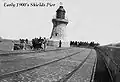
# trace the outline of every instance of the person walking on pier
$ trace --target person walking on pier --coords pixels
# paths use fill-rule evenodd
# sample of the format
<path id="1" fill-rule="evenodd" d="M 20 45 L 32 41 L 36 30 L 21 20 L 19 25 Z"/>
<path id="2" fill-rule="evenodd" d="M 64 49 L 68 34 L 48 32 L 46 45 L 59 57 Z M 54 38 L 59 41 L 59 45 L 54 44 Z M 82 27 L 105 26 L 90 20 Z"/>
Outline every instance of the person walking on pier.
<path id="1" fill-rule="evenodd" d="M 60 48 L 62 43 L 60 39 L 59 44 L 59 46 Z"/>
<path id="2" fill-rule="evenodd" d="M 44 51 L 46 51 L 47 45 L 47 40 L 44 36 L 43 44 L 44 48 Z"/>

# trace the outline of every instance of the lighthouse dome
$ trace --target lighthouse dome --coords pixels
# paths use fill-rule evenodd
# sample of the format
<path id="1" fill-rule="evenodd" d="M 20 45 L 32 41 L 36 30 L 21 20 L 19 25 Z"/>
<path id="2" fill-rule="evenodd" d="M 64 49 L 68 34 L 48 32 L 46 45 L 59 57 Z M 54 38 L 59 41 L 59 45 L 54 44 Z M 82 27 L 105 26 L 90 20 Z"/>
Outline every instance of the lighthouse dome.
<path id="1" fill-rule="evenodd" d="M 56 12 L 61 11 L 65 12 L 65 8 L 64 10 L 63 6 L 60 6 L 57 10 Z"/>

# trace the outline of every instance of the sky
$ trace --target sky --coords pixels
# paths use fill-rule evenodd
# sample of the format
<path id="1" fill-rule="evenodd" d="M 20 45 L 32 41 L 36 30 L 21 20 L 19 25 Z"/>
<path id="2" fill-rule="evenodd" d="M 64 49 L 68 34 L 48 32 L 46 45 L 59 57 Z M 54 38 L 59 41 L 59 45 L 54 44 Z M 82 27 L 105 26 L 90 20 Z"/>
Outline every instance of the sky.
<path id="1" fill-rule="evenodd" d="M 50 37 L 53 26 L 52 21 L 53 16 L 55 16 L 56 12 L 56 11 L 60 5 L 60 2 L 64 3 L 63 4 L 63 6 L 66 11 L 66 15 L 69 21 L 68 25 L 66 27 L 66 32 L 68 40 L 86 41 L 90 42 L 91 41 L 99 42 L 101 44 L 106 44 L 120 42 L 120 37 L 119 39 L 120 31 L 119 33 L 120 29 L 120 0 L 0 0 L 0 35 L 2 38 L 15 39 L 25 38 L 32 39 L 40 36 L 49 38 Z M 33 2 L 50 3 L 55 4 L 55 6 L 49 7 L 24 7 L 5 7 L 4 5 L 5 1 L 7 3 L 15 3 L 26 2 L 28 3 Z"/>

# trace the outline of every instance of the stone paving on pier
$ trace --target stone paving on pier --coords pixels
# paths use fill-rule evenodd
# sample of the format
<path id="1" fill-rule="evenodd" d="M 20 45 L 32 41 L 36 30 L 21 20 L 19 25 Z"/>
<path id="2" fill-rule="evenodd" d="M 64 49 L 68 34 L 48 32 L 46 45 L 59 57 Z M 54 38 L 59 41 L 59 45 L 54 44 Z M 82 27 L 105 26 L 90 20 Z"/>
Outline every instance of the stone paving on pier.
<path id="1" fill-rule="evenodd" d="M 53 82 L 57 81 L 66 76 L 66 74 L 70 73 L 73 69 L 74 71 L 74 67 L 75 69 L 77 65 L 78 67 L 78 63 L 79 65 L 84 58 L 85 60 L 85 58 L 88 54 L 90 51 L 90 49 L 86 49 L 85 51 L 75 56 L 68 58 L 65 59 L 61 61 L 50 64 L 49 65 L 45 66 L 32 70 L 19 74 L 17 74 L 13 76 L 2 79 L 1 82 Z M 94 50 L 92 50 L 92 51 L 91 55 L 92 54 L 89 59 L 88 58 L 86 63 L 85 61 L 85 63 L 80 69 L 76 71 L 68 81 L 69 82 L 89 82 L 89 81 L 91 74 L 92 69 L 94 62 L 96 54 Z M 51 57 L 44 56 L 45 59 Z M 55 53 L 54 55 L 51 56 L 54 57 Z"/>

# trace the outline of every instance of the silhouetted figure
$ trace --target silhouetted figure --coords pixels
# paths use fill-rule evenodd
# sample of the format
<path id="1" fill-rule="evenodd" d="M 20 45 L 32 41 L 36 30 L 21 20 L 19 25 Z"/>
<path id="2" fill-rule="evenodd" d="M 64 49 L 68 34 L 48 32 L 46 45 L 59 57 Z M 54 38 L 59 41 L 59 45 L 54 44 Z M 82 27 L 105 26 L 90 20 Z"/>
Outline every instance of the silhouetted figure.
<path id="1" fill-rule="evenodd" d="M 28 44 L 28 39 L 25 40 L 26 44 Z"/>
<path id="2" fill-rule="evenodd" d="M 60 39 L 59 44 L 59 46 L 60 48 L 62 43 Z"/>
<path id="3" fill-rule="evenodd" d="M 44 48 L 44 52 L 46 49 L 47 45 L 47 41 L 45 37 L 44 36 L 43 42 Z"/>
<path id="4" fill-rule="evenodd" d="M 74 45 L 73 44 L 72 40 L 71 42 L 70 40 L 70 46 Z"/>

